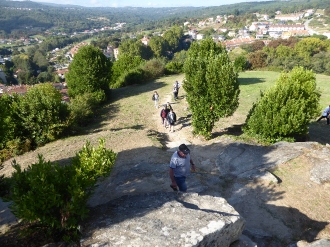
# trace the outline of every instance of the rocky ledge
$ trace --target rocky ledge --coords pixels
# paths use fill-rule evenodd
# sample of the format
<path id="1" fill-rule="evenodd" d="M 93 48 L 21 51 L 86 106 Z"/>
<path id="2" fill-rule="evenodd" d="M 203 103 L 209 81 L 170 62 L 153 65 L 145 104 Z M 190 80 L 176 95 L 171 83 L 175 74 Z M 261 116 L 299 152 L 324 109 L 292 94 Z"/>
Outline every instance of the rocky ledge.
<path id="1" fill-rule="evenodd" d="M 159 246 L 182 246 L 186 247 L 195 246 L 201 247 L 218 246 L 227 247 L 233 242 L 239 239 L 245 225 L 245 221 L 225 199 L 206 195 L 202 196 L 195 193 L 156 192 L 132 196 L 125 196 L 102 205 L 93 208 L 91 214 L 93 218 L 86 219 L 89 225 L 83 226 L 83 238 L 80 245 L 93 247 L 106 246 L 123 246 L 127 247 L 140 246 L 150 246 L 154 247 Z"/>

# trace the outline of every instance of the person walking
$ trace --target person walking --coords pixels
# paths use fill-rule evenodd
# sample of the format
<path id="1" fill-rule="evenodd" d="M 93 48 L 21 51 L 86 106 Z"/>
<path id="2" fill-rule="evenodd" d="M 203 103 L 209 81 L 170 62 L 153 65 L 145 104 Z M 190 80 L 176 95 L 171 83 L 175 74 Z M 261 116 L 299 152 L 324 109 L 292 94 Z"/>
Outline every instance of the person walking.
<path id="1" fill-rule="evenodd" d="M 170 161 L 169 176 L 170 174 L 171 183 L 170 187 L 175 191 L 179 190 L 179 191 L 183 192 L 187 192 L 186 177 L 189 175 L 190 171 L 190 165 L 192 171 L 196 171 L 195 165 L 192 159 L 191 160 L 190 152 L 189 148 L 184 144 L 181 144 L 178 148 L 178 149 L 172 156 Z"/>
<path id="2" fill-rule="evenodd" d="M 166 106 L 166 110 L 168 114 L 172 108 L 171 104 L 169 103 L 171 102 L 167 102 Z"/>
<path id="3" fill-rule="evenodd" d="M 326 118 L 327 118 L 327 125 L 329 125 L 330 123 L 330 105 L 324 109 L 322 114 L 321 116 L 317 121 L 318 123 L 321 119 Z"/>
<path id="4" fill-rule="evenodd" d="M 161 122 L 164 127 L 167 128 L 167 124 L 166 126 L 167 121 L 166 119 L 168 112 L 166 110 L 166 105 L 163 105 L 161 112 L 160 111 Z"/>
<path id="5" fill-rule="evenodd" d="M 158 109 L 159 95 L 156 90 L 155 92 L 154 90 L 154 93 L 152 97 L 152 99 L 154 102 L 155 107 Z"/>
<path id="6" fill-rule="evenodd" d="M 167 115 L 167 122 L 170 128 L 169 127 L 169 132 L 174 132 L 174 125 L 176 121 L 176 115 L 174 111 L 173 110 L 172 108 L 169 113 Z"/>
<path id="7" fill-rule="evenodd" d="M 176 82 L 173 84 L 173 90 L 174 100 L 177 100 L 178 98 L 178 96 L 180 85 L 178 81 L 174 81 Z"/>

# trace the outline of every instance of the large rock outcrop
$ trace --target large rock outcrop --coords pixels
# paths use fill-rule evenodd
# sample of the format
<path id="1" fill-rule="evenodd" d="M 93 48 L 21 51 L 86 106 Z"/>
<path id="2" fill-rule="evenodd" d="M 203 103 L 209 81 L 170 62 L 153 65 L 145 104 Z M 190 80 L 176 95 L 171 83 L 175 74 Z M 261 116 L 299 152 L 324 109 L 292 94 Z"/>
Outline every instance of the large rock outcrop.
<path id="1" fill-rule="evenodd" d="M 240 237 L 245 224 L 244 220 L 226 200 L 220 197 L 206 196 L 202 196 L 195 193 L 156 192 L 133 196 L 125 196 L 100 206 L 93 208 L 93 218 L 88 219 L 86 229 L 83 226 L 83 238 L 81 242 L 82 246 L 123 246 L 127 247 L 132 246 L 154 247 L 159 246 L 174 246 L 178 247 L 182 246 L 186 247 L 193 246 L 205 247 L 218 246 L 225 247 L 229 245 Z"/>

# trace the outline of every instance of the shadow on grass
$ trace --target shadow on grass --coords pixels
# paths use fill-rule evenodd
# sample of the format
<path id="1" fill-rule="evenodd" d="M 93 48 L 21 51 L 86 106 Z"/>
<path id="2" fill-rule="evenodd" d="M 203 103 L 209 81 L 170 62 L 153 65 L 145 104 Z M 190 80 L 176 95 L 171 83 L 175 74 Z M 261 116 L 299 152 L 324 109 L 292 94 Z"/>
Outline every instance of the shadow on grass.
<path id="1" fill-rule="evenodd" d="M 147 92 L 157 91 L 159 89 L 167 85 L 166 83 L 161 81 L 157 82 L 152 81 L 147 83 L 141 84 L 132 85 L 125 87 L 116 89 L 112 89 L 111 95 L 109 104 L 110 103 L 114 102 L 123 98 L 131 97 Z"/>
<path id="2" fill-rule="evenodd" d="M 144 125 L 132 125 L 134 126 L 130 126 L 121 128 L 113 128 L 109 130 L 111 131 L 118 131 L 127 129 L 140 130 L 144 129 Z"/>
<path id="3" fill-rule="evenodd" d="M 151 92 L 157 90 L 162 87 L 166 86 L 166 83 L 161 81 L 162 82 L 150 82 L 142 84 L 132 85 L 125 87 L 116 89 L 112 89 L 110 99 L 96 111 L 95 115 L 91 122 L 84 128 L 83 133 L 97 132 L 102 130 L 103 127 L 106 126 L 108 121 L 109 121 L 117 115 L 119 111 L 119 104 L 115 102 L 123 98 L 133 97 L 140 94 L 147 92 Z M 136 129 L 140 129 L 139 126 L 134 126 L 130 127 L 126 127 L 121 129 L 127 129 L 131 128 Z"/>
<path id="4" fill-rule="evenodd" d="M 324 145 L 328 143 L 329 145 L 330 141 L 329 137 L 330 135 L 330 125 L 328 125 L 326 124 L 326 120 L 322 121 L 322 120 L 319 122 L 313 122 L 309 124 L 309 137 L 308 141 L 315 142 L 317 142 Z"/>
<path id="5" fill-rule="evenodd" d="M 266 82 L 266 80 L 258 78 L 238 78 L 238 81 L 240 85 L 249 85 L 253 84 L 262 83 Z"/>
<path id="6" fill-rule="evenodd" d="M 229 127 L 224 129 L 223 131 L 215 132 L 212 133 L 212 138 L 220 137 L 221 136 L 226 135 L 239 136 L 243 134 L 242 128 L 243 124 L 239 125 L 233 125 Z"/>

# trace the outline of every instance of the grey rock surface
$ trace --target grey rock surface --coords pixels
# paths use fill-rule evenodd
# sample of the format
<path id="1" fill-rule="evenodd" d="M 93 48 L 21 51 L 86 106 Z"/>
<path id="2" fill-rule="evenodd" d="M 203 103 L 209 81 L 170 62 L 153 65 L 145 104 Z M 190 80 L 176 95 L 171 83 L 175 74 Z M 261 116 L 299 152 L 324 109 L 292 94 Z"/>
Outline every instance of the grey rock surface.
<path id="1" fill-rule="evenodd" d="M 330 240 L 326 239 L 320 239 L 322 240 L 318 240 L 306 246 L 307 247 L 330 247 Z"/>
<path id="2" fill-rule="evenodd" d="M 320 184 L 325 183 L 330 181 L 330 158 L 329 149 L 327 148 L 323 148 L 321 152 L 316 153 L 312 153 L 309 157 L 310 162 L 314 164 L 314 166 L 311 171 L 311 178 L 310 176 L 311 181 L 316 182 L 314 183 Z"/>
<path id="3" fill-rule="evenodd" d="M 274 168 L 278 165 L 282 164 L 292 159 L 297 157 L 303 153 L 303 149 L 311 149 L 314 143 L 294 143 L 280 142 L 268 147 L 251 145 L 243 143 L 233 143 L 227 146 L 225 150 L 217 156 L 216 164 L 221 174 L 221 178 L 229 178 L 233 179 L 238 178 L 245 178 L 252 179 L 259 176 L 260 178 L 260 173 L 268 169 Z"/>
<path id="4" fill-rule="evenodd" d="M 238 240 L 243 230 L 245 222 L 233 207 L 228 204 L 226 200 L 220 197 L 206 196 L 201 196 L 195 193 L 158 192 L 135 196 L 125 196 L 93 209 L 97 214 L 90 214 L 94 217 L 88 220 L 88 225 L 83 226 L 83 238 L 81 242 L 82 246 L 132 246 L 136 247 L 141 246 L 150 246 L 154 247 L 159 246 L 183 246 L 187 247 L 192 246 L 206 247 L 217 246 L 225 247 Z"/>

